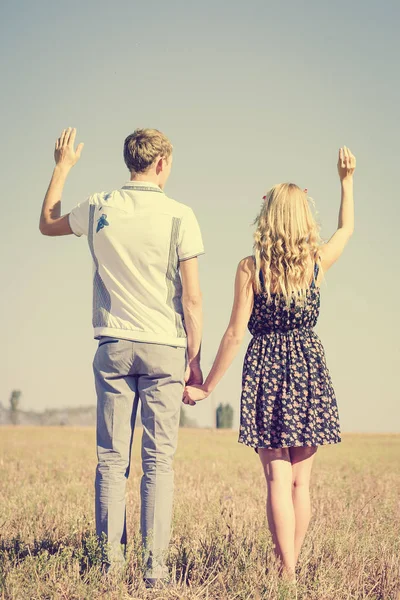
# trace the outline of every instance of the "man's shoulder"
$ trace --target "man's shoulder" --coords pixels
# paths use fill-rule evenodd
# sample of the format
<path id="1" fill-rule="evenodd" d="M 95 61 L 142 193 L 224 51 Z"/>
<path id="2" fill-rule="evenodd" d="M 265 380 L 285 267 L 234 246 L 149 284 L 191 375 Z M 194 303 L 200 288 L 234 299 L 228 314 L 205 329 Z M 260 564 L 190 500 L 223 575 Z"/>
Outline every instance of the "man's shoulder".
<path id="1" fill-rule="evenodd" d="M 121 188 L 117 188 L 110 191 L 105 191 L 95 192 L 91 194 L 88 198 L 89 205 L 93 205 L 100 208 L 112 207 L 115 208 L 126 208 L 126 203 L 121 193 Z"/>
<path id="2" fill-rule="evenodd" d="M 118 190 L 113 190 L 115 191 L 108 192 L 104 191 L 100 192 L 94 192 L 89 195 L 86 199 L 90 206 L 91 205 L 99 205 L 108 201 L 109 201 Z"/>
<path id="3" fill-rule="evenodd" d="M 93 192 L 88 198 L 89 204 L 99 206 L 109 206 L 120 207 L 124 204 L 123 195 L 124 188 L 119 188 L 109 191 Z M 165 211 L 165 208 L 173 217 L 181 218 L 193 214 L 193 209 L 188 205 L 173 198 L 163 192 L 162 204 Z"/>
<path id="4" fill-rule="evenodd" d="M 170 197 L 166 195 L 165 196 L 165 200 L 169 205 L 172 211 L 177 214 L 174 216 L 181 217 L 182 217 L 187 214 L 191 212 L 192 212 L 192 208 L 189 206 Z"/>

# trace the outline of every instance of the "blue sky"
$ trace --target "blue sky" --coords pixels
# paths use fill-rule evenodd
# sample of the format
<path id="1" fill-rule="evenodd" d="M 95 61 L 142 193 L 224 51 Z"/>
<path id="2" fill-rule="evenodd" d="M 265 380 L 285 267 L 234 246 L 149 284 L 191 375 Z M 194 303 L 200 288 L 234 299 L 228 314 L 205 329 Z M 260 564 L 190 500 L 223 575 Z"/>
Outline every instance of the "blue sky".
<path id="1" fill-rule="evenodd" d="M 396 3 L 356 2 L 228 2 L 205 0 L 201 3 L 70 2 L 66 5 L 40 0 L 36 3 L 16 2 L 1 6 L 1 150 L 3 202 L 1 248 L 3 338 L 0 401 L 6 405 L 12 388 L 23 390 L 22 407 L 30 409 L 84 405 L 95 403 L 91 364 L 96 345 L 91 332 L 91 261 L 85 240 L 71 236 L 60 240 L 41 237 L 38 231 L 39 210 L 53 168 L 53 142 L 64 126 L 78 127 L 77 141 L 86 142 L 82 157 L 68 180 L 62 205 L 65 213 L 92 192 L 116 188 L 129 178 L 122 157 L 123 139 L 138 126 L 157 127 L 167 134 L 174 145 L 174 168 L 165 192 L 194 209 L 202 228 L 207 254 L 200 259 L 205 308 L 204 371 L 208 370 L 229 317 L 236 262 L 252 252 L 252 224 L 264 193 L 275 183 L 291 180 L 306 188 L 316 202 L 323 237 L 328 238 L 336 228 L 340 194 L 335 162 L 339 145 L 347 144 L 358 158 L 355 182 L 356 224 L 354 236 L 340 261 L 331 269 L 322 291 L 321 315 L 317 330 L 325 346 L 344 431 L 399 431 L 397 375 L 399 360 L 398 285 L 398 235 L 399 207 L 397 186 L 400 88 L 398 73 L 400 6 Z M 241 366 L 243 351 L 214 394 L 214 402 L 231 402 L 238 420 Z M 212 424 L 212 401 L 191 410 L 201 425 Z"/>

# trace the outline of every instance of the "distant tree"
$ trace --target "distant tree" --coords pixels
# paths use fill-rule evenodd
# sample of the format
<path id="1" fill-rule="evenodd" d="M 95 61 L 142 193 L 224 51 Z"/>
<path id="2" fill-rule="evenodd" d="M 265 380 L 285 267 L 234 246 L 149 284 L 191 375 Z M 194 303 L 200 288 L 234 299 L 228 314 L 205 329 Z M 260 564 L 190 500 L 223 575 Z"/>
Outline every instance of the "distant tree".
<path id="1" fill-rule="evenodd" d="M 217 428 L 227 428 L 229 429 L 233 427 L 233 418 L 234 412 L 232 406 L 229 404 L 224 405 L 220 403 L 216 411 L 216 422 Z"/>
<path id="2" fill-rule="evenodd" d="M 14 426 L 18 423 L 18 409 L 21 395 L 21 391 L 17 390 L 13 390 L 10 397 L 10 411 L 11 421 Z"/>

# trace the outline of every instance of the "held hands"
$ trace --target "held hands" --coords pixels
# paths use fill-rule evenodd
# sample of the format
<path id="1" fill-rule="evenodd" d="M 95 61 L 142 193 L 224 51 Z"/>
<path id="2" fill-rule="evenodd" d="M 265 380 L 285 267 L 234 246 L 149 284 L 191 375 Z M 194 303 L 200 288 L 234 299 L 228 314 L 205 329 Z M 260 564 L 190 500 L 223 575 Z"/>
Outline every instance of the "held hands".
<path id="1" fill-rule="evenodd" d="M 347 180 L 351 180 L 356 167 L 356 160 L 355 156 L 351 153 L 350 149 L 345 146 L 340 148 L 338 162 L 337 166 L 339 175 L 341 181 Z"/>
<path id="2" fill-rule="evenodd" d="M 195 360 L 189 363 L 185 375 L 185 388 L 182 400 L 184 404 L 195 406 L 196 402 L 205 399 L 209 394 L 205 390 L 203 385 L 203 376 L 199 360 Z"/>
<path id="3" fill-rule="evenodd" d="M 76 134 L 76 128 L 64 129 L 59 138 L 56 140 L 54 154 L 55 161 L 57 166 L 61 166 L 70 169 L 76 164 L 80 157 L 84 144 L 80 142 L 75 151 L 74 146 Z"/>
<path id="4" fill-rule="evenodd" d="M 208 397 L 209 393 L 206 390 L 204 385 L 189 385 L 185 387 L 183 398 L 183 403 L 194 406 L 197 402 L 203 400 Z"/>

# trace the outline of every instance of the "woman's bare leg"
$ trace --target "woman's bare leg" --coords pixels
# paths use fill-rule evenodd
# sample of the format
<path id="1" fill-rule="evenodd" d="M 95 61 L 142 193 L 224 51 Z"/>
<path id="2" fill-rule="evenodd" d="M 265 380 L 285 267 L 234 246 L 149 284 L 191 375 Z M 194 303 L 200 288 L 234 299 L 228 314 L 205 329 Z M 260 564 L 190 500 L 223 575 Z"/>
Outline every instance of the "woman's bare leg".
<path id="1" fill-rule="evenodd" d="M 295 563 L 296 565 L 300 552 L 309 524 L 311 516 L 311 508 L 309 488 L 312 466 L 317 447 L 290 447 L 290 455 L 292 466 L 292 473 L 293 477 L 292 484 L 292 495 L 295 518 L 294 549 Z"/>
<path id="2" fill-rule="evenodd" d="M 266 479 L 268 492 L 267 497 L 267 517 L 275 548 L 276 554 L 281 561 L 284 572 L 291 579 L 295 579 L 295 552 L 294 548 L 295 530 L 295 517 L 292 496 L 292 469 L 289 448 L 267 449 L 258 448 L 258 452 L 263 466 Z"/>

